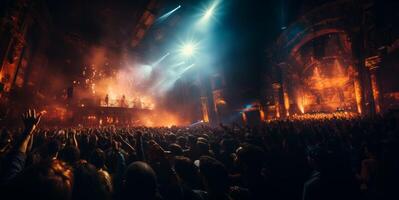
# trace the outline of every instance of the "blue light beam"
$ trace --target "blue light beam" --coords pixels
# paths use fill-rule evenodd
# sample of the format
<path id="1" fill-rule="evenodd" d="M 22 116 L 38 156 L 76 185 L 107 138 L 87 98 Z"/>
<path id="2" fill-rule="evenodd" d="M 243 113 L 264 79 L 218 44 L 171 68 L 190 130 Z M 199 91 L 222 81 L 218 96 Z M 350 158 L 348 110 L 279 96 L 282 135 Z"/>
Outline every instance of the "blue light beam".
<path id="1" fill-rule="evenodd" d="M 164 21 L 166 19 L 174 13 L 181 8 L 181 5 L 178 5 L 177 7 L 170 11 L 166 13 L 157 19 L 156 22 Z"/>

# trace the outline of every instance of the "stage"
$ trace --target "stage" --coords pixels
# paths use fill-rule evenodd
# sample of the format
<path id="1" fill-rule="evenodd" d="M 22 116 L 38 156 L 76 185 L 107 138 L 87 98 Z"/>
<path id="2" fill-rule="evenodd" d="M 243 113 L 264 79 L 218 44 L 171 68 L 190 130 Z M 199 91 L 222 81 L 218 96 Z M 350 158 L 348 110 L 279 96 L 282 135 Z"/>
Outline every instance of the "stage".
<path id="1" fill-rule="evenodd" d="M 95 106 L 80 106 L 72 109 L 71 112 L 72 116 L 71 123 L 76 124 L 87 126 L 95 126 L 116 124 L 119 125 L 129 125 L 133 126 L 146 125 L 147 122 L 143 121 L 143 117 L 141 116 L 146 116 L 150 117 L 154 114 L 153 110 L 144 108 L 115 107 Z"/>

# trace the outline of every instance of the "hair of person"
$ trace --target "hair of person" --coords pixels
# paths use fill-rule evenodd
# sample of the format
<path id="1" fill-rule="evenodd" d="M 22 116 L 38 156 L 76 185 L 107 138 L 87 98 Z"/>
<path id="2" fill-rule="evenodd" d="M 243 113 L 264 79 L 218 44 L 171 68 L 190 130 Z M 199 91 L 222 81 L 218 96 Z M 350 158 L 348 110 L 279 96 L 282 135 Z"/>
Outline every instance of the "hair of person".
<path id="1" fill-rule="evenodd" d="M 15 181 L 15 183 L 11 185 L 12 190 L 8 192 L 13 192 L 13 199 L 30 199 L 34 197 L 35 199 L 48 200 L 56 199 L 63 200 L 67 200 L 71 199 L 72 194 L 73 178 L 73 173 L 71 168 L 63 162 L 58 160 L 52 160 L 36 164 L 27 168 Z"/>
<path id="2" fill-rule="evenodd" d="M 177 174 L 181 179 L 187 183 L 192 185 L 197 184 L 198 176 L 197 178 L 198 173 L 198 169 L 195 165 L 191 159 L 183 156 L 176 156 L 175 158 L 174 165 L 175 163 L 174 167 Z"/>
<path id="3" fill-rule="evenodd" d="M 264 151 L 259 147 L 254 145 L 244 145 L 237 153 L 238 160 L 240 165 L 244 165 L 248 168 L 247 170 L 253 171 L 253 172 L 261 170 L 263 166 L 263 162 L 265 155 Z"/>
<path id="4" fill-rule="evenodd" d="M 106 156 L 105 152 L 98 148 L 91 153 L 89 160 L 90 163 L 94 165 L 97 169 L 104 168 L 106 160 Z"/>
<path id="5" fill-rule="evenodd" d="M 107 185 L 105 183 L 95 167 L 95 166 L 85 161 L 81 161 L 75 164 L 74 171 L 74 183 L 73 187 L 72 196 L 74 200 L 83 200 L 92 199 L 103 200 L 110 199 L 111 195 Z"/>
<path id="6" fill-rule="evenodd" d="M 200 173 L 203 177 L 205 181 L 205 185 L 207 186 L 207 190 L 212 193 L 219 193 L 219 194 L 227 192 L 229 187 L 228 173 L 226 169 L 222 163 L 215 159 L 211 157 L 207 156 L 201 156 L 199 161 L 200 161 L 199 167 L 200 169 Z"/>
<path id="7" fill-rule="evenodd" d="M 66 146 L 65 148 L 60 151 L 60 159 L 66 162 L 71 165 L 72 165 L 79 161 L 80 157 L 80 150 L 77 148 L 73 146 Z"/>
<path id="8" fill-rule="evenodd" d="M 156 197 L 157 193 L 157 180 L 156 174 L 150 165 L 144 162 L 140 161 L 136 161 L 129 165 L 125 171 L 122 188 L 122 195 L 123 199 L 125 199 L 133 197 L 137 197 L 137 199 L 152 199 Z"/>

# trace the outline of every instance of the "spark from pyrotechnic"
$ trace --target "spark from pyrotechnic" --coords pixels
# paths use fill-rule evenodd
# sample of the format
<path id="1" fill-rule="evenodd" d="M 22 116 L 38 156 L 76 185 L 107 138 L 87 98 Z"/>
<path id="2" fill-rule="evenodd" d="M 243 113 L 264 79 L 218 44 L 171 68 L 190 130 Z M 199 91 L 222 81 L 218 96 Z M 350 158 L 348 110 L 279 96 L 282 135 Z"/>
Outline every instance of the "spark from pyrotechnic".
<path id="1" fill-rule="evenodd" d="M 114 58 L 109 58 L 109 52 L 104 48 L 93 48 L 92 52 L 88 53 L 86 64 L 83 68 L 79 76 L 72 82 L 74 86 L 74 95 L 78 99 L 91 99 L 95 102 L 99 102 L 101 106 L 114 107 L 126 107 L 152 110 L 157 114 L 151 114 L 140 116 L 140 121 L 138 124 L 150 126 L 161 126 L 182 125 L 183 123 L 177 116 L 167 109 L 162 103 L 166 93 L 185 72 L 194 66 L 193 64 L 186 66 L 184 62 L 177 62 L 173 64 L 168 63 L 169 59 L 170 53 L 166 53 L 150 65 L 141 63 L 135 59 L 118 57 Z M 100 122 L 103 124 L 118 123 L 110 119 L 104 119 Z"/>

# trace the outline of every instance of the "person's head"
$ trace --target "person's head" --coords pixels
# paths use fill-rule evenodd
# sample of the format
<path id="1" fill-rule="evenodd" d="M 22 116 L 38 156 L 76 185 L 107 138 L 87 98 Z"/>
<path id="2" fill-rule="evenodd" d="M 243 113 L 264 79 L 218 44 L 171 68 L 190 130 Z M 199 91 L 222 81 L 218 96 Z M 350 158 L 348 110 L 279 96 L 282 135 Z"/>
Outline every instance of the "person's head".
<path id="1" fill-rule="evenodd" d="M 175 134 L 173 133 L 169 133 L 171 134 L 167 135 L 167 142 L 170 143 L 175 143 L 176 142 L 176 138 L 177 138 Z"/>
<path id="2" fill-rule="evenodd" d="M 197 141 L 197 144 L 199 142 L 208 143 L 208 140 L 206 138 L 202 137 L 198 137 L 196 141 Z"/>
<path id="3" fill-rule="evenodd" d="M 154 171 L 151 166 L 144 162 L 136 161 L 129 165 L 125 171 L 123 179 L 122 188 L 122 198 L 125 199 L 137 198 L 138 199 L 154 199 L 157 194 L 157 184 L 156 175 Z"/>
<path id="4" fill-rule="evenodd" d="M 235 149 L 237 148 L 236 141 L 232 139 L 223 139 L 221 142 L 222 151 L 228 153 L 234 153 Z"/>
<path id="5" fill-rule="evenodd" d="M 308 148 L 307 153 L 307 160 L 310 167 L 316 170 L 319 170 L 322 159 L 324 155 L 323 149 L 321 147 L 317 146 L 312 146 Z"/>
<path id="6" fill-rule="evenodd" d="M 89 162 L 94 165 L 97 169 L 100 169 L 105 167 L 106 157 L 105 152 L 98 148 L 94 151 L 92 152 L 90 158 L 89 157 Z"/>
<path id="7" fill-rule="evenodd" d="M 222 194 L 226 194 L 228 191 L 229 186 L 228 173 L 226 169 L 222 163 L 211 157 L 207 156 L 201 156 L 199 162 L 199 167 L 201 176 L 203 180 L 203 183 L 207 191 L 212 195 Z"/>
<path id="8" fill-rule="evenodd" d="M 202 141 L 198 141 L 196 145 L 199 153 L 201 155 L 208 155 L 209 151 L 209 144 Z"/>
<path id="9" fill-rule="evenodd" d="M 191 135 L 188 135 L 188 140 L 187 141 L 190 148 L 193 148 L 195 146 L 196 142 L 196 140 L 197 140 L 195 136 Z"/>
<path id="10" fill-rule="evenodd" d="M 177 156 L 175 157 L 174 166 L 175 170 L 180 179 L 184 182 L 188 184 L 192 187 L 198 186 L 198 169 L 194 164 L 192 160 L 186 157 L 182 156 Z"/>
<path id="11" fill-rule="evenodd" d="M 183 137 L 181 136 L 177 138 L 177 144 L 179 144 L 182 148 L 186 148 L 186 145 L 187 141 L 186 137 Z"/>
<path id="12" fill-rule="evenodd" d="M 114 149 L 110 151 L 107 151 L 106 154 L 106 164 L 108 171 L 112 174 L 120 172 L 121 168 L 120 165 L 121 167 L 124 163 L 124 157 L 122 153 L 118 150 L 114 150 Z"/>
<path id="13" fill-rule="evenodd" d="M 59 200 L 67 200 L 71 199 L 73 180 L 73 176 L 71 168 L 64 163 L 60 161 L 56 160 L 48 161 L 42 163 L 36 164 L 26 169 L 16 181 L 12 188 L 13 196 L 14 199 L 31 199 L 34 197 L 35 199 L 50 200 L 56 199 Z"/>
<path id="14" fill-rule="evenodd" d="M 259 174 L 261 171 L 263 166 L 263 162 L 265 158 L 265 156 L 264 152 L 260 147 L 253 145 L 244 145 L 237 153 L 237 163 L 245 175 L 252 174 Z"/>
<path id="15" fill-rule="evenodd" d="M 80 153 L 79 149 L 73 146 L 66 146 L 65 148 L 60 151 L 60 159 L 67 163 L 71 165 L 73 165 L 77 162 L 79 161 L 80 157 Z"/>
<path id="16" fill-rule="evenodd" d="M 55 139 L 50 141 L 49 141 L 46 146 L 47 148 L 47 154 L 49 158 L 56 158 L 60 149 L 60 145 L 61 146 L 59 141 Z"/>
<path id="17" fill-rule="evenodd" d="M 110 199 L 111 196 L 109 192 L 108 185 L 105 183 L 95 167 L 91 164 L 87 163 L 86 161 L 82 161 L 77 163 L 74 168 L 74 183 L 72 193 L 72 198 L 75 200 L 99 199 L 104 199 L 102 200 Z"/>
<path id="18" fill-rule="evenodd" d="M 169 145 L 169 149 L 174 156 L 181 156 L 183 155 L 183 151 L 180 145 L 179 145 L 175 143 Z"/>

